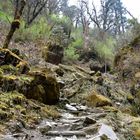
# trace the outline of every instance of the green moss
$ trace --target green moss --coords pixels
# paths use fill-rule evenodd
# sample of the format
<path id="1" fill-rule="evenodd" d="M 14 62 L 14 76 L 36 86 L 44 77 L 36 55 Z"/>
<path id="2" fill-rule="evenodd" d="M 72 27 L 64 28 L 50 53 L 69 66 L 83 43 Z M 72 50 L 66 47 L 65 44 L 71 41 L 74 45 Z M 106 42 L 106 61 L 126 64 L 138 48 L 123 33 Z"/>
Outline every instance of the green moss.
<path id="1" fill-rule="evenodd" d="M 30 84 L 34 79 L 34 77 L 25 75 L 22 75 L 18 77 L 19 81 L 24 85 L 25 84 Z"/>
<path id="2" fill-rule="evenodd" d="M 46 117 L 44 118 L 49 117 L 53 117 L 55 119 L 60 117 L 60 113 L 57 111 L 55 107 L 48 107 L 46 106 L 41 108 L 41 113 L 42 117 Z"/>
<path id="3" fill-rule="evenodd" d="M 4 65 L 2 66 L 1 67 L 2 71 L 5 73 L 9 73 L 10 72 L 12 74 L 18 73 L 17 72 L 16 66 L 15 68 L 13 65 Z"/>
<path id="4" fill-rule="evenodd" d="M 112 104 L 110 99 L 102 95 L 97 93 L 98 92 L 92 91 L 94 92 L 86 97 L 87 103 L 88 106 L 95 107 L 96 107 L 111 106 Z"/>
<path id="5" fill-rule="evenodd" d="M 0 94 L 0 101 L 6 103 L 6 104 L 10 104 L 12 102 L 13 104 L 17 103 L 15 104 L 20 104 L 24 99 L 25 101 L 25 97 L 21 94 L 17 92 L 10 92 L 8 93 L 4 93 Z"/>
<path id="6" fill-rule="evenodd" d="M 3 75 L 3 71 L 0 67 L 0 75 Z"/>
<path id="7" fill-rule="evenodd" d="M 29 126 L 37 123 L 41 121 L 39 120 L 43 118 L 53 117 L 51 118 L 56 118 L 60 117 L 60 115 L 55 107 L 49 106 L 46 105 L 35 100 L 29 99 L 31 100 L 26 99 L 26 97 L 22 94 L 19 93 L 15 91 L 13 92 L 0 92 L 0 124 L 4 125 L 3 126 L 3 128 L 1 129 L 1 125 L 0 128 L 0 132 L 7 128 L 9 124 L 7 123 L 10 121 L 16 121 L 21 120 L 24 124 Z M 40 92 L 45 92 L 42 86 L 43 85 L 38 85 L 37 87 Z M 26 81 L 27 80 L 28 82 L 28 79 L 25 78 L 24 80 Z"/>
<path id="8" fill-rule="evenodd" d="M 12 80 L 16 80 L 18 78 L 14 75 L 5 75 L 4 74 L 3 79 L 8 81 Z"/>
<path id="9" fill-rule="evenodd" d="M 20 105 L 15 105 L 15 109 L 21 113 L 22 114 L 26 115 L 27 114 L 27 110 L 25 109 L 26 108 Z"/>
<path id="10" fill-rule="evenodd" d="M 8 105 L 6 103 L 2 102 L 0 102 L 0 109 L 6 111 L 4 110 L 9 110 L 8 107 Z"/>

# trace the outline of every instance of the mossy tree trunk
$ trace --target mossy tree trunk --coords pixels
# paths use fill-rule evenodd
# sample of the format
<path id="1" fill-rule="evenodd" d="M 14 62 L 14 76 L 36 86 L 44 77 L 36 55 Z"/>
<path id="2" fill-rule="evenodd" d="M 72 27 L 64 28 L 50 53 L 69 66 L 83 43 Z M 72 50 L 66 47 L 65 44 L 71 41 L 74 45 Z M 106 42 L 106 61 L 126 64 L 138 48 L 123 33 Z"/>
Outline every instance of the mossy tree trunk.
<path id="1" fill-rule="evenodd" d="M 17 29 L 20 27 L 20 21 L 23 11 L 24 8 L 26 3 L 26 0 L 16 0 L 15 4 L 16 4 L 15 8 L 15 12 L 14 19 L 11 24 L 10 30 L 7 36 L 6 37 L 5 41 L 4 42 L 3 48 L 8 48 L 10 42 L 12 38 L 14 33 L 16 30 Z"/>

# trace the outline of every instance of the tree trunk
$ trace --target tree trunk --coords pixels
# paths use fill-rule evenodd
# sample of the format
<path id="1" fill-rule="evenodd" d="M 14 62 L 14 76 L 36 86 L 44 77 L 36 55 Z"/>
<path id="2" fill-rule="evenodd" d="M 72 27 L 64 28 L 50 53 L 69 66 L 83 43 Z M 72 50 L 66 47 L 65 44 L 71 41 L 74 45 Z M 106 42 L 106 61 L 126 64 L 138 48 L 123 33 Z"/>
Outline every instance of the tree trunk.
<path id="1" fill-rule="evenodd" d="M 24 8 L 26 3 L 26 0 L 21 0 L 20 2 L 20 6 L 19 4 L 19 0 L 17 0 L 16 3 L 15 14 L 13 22 L 11 24 L 10 30 L 7 36 L 6 37 L 5 41 L 4 42 L 3 48 L 8 48 L 10 42 L 12 38 L 14 33 L 16 30 L 17 29 L 20 27 L 20 21 L 22 14 Z"/>

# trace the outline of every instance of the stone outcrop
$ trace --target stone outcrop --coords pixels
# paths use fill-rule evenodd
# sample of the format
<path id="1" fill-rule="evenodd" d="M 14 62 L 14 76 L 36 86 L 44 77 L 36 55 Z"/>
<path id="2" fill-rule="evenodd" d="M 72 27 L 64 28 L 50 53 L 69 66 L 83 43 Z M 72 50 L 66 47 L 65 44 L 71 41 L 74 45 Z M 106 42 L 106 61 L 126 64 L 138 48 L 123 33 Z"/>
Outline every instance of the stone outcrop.
<path id="1" fill-rule="evenodd" d="M 37 100 L 46 104 L 54 104 L 58 102 L 59 98 L 59 85 L 56 80 L 54 76 L 47 74 L 44 73 L 39 71 L 35 71 L 37 72 L 30 72 L 29 75 L 19 75 L 21 76 L 13 75 L 1 75 L 0 82 L 2 86 L 1 87 L 2 91 L 7 92 L 16 90 L 24 95 L 29 99 L 33 99 Z"/>
<path id="2" fill-rule="evenodd" d="M 49 43 L 48 42 L 47 46 L 42 48 L 42 56 L 45 60 L 47 62 L 58 65 L 58 64 L 62 62 L 64 51 L 63 47 L 60 46 L 55 44 Z"/>

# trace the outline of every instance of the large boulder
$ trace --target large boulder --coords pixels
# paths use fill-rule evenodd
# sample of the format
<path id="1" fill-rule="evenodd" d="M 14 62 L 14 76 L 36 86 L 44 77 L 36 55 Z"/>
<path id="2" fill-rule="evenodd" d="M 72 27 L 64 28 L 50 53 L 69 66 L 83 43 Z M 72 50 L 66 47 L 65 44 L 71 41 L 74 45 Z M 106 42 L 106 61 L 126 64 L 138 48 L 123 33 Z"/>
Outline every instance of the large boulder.
<path id="1" fill-rule="evenodd" d="M 117 73 L 118 73 L 117 77 L 118 77 L 119 82 L 123 82 L 123 86 L 124 86 L 126 91 L 127 89 L 132 95 L 132 97 L 127 100 L 133 103 L 132 112 L 133 110 L 135 116 L 135 114 L 139 114 L 140 110 L 139 108 L 140 102 L 140 93 L 139 95 L 140 87 L 140 54 L 140 36 L 139 36 L 133 40 L 130 44 L 120 49 L 116 55 L 114 61 L 114 68 L 115 68 Z"/>
<path id="2" fill-rule="evenodd" d="M 62 62 L 63 57 L 64 53 L 64 51 L 63 47 L 60 46 L 55 44 L 49 43 L 48 43 L 46 47 L 43 47 L 42 52 L 42 56 L 45 60 L 47 62 L 58 65 L 58 64 Z"/>
<path id="3" fill-rule="evenodd" d="M 59 100 L 59 82 L 58 84 L 56 78 L 52 75 L 46 74 L 42 72 L 34 72 L 30 74 L 34 76 L 33 82 L 32 80 L 31 85 L 30 87 L 25 94 L 27 98 L 32 98 L 32 94 L 35 94 L 34 99 L 40 100 L 42 102 L 46 104 L 56 104 Z"/>
<path id="4" fill-rule="evenodd" d="M 56 80 L 54 76 L 51 74 L 39 71 L 33 71 L 35 72 L 31 72 L 27 75 L 17 75 L 19 76 L 13 75 L 8 75 L 10 74 L 2 75 L 0 76 L 1 90 L 5 92 L 14 91 L 16 90 L 17 91 L 23 94 L 29 99 L 33 99 L 37 100 L 46 104 L 54 104 L 58 102 L 59 98 L 59 85 Z"/>
<path id="5" fill-rule="evenodd" d="M 139 79 L 138 77 L 138 73 L 140 70 L 140 55 L 139 57 L 140 50 L 137 50 L 139 49 L 132 47 L 134 46 L 126 46 L 119 50 L 115 57 L 114 62 L 114 67 L 116 71 L 117 73 L 118 71 L 118 76 L 119 80 L 124 81 L 122 82 L 126 82 L 128 88 L 129 88 L 134 85 L 138 83 Z"/>

